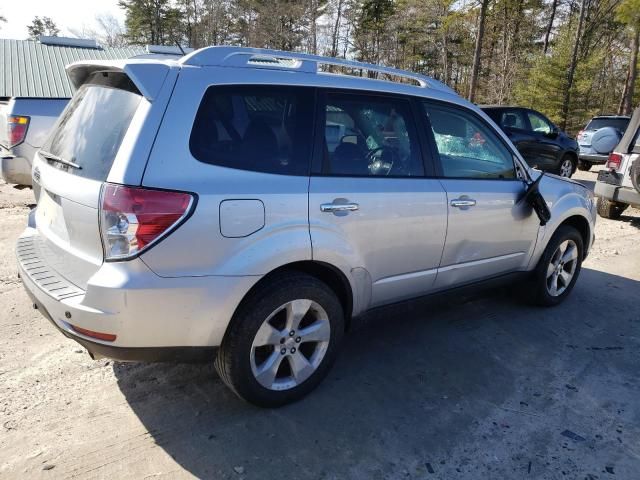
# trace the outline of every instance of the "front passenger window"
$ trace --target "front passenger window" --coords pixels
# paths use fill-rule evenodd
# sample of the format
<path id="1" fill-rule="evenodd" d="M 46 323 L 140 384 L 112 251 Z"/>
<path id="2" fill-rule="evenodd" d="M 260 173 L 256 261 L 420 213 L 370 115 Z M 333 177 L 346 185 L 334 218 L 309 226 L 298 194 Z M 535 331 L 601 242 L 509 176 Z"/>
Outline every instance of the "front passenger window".
<path id="1" fill-rule="evenodd" d="M 552 132 L 553 128 L 544 118 L 537 114 L 533 112 L 527 112 L 528 117 L 531 125 L 531 129 L 535 132 L 539 133 L 548 134 Z"/>
<path id="2" fill-rule="evenodd" d="M 460 109 L 424 103 L 424 110 L 430 122 L 439 155 L 444 177 L 453 178 L 503 179 L 512 179 L 516 177 L 512 154 L 490 127 L 472 114 Z"/>

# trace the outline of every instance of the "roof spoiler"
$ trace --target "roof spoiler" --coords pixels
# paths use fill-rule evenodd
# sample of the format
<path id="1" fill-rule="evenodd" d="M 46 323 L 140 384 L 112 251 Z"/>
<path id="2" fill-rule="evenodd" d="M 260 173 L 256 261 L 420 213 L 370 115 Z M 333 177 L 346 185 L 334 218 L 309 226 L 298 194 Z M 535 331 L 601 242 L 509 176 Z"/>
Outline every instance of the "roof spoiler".
<path id="1" fill-rule="evenodd" d="M 67 74 L 73 86 L 76 90 L 81 86 L 88 81 L 92 74 L 103 71 L 108 72 L 124 72 L 131 80 L 146 99 L 151 102 L 156 98 L 166 78 L 171 67 L 167 64 L 163 63 L 140 60 L 130 60 L 126 62 L 112 61 L 75 62 L 66 67 Z"/>

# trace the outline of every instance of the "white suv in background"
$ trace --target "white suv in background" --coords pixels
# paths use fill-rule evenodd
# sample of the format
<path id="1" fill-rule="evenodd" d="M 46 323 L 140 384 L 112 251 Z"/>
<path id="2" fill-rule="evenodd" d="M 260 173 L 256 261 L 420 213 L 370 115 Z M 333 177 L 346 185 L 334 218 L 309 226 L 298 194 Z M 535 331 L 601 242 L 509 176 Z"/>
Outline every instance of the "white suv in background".
<path id="1" fill-rule="evenodd" d="M 640 108 L 636 109 L 620 142 L 609 156 L 604 170 L 599 171 L 594 193 L 598 196 L 597 207 L 598 214 L 604 218 L 617 219 L 630 205 L 640 209 Z"/>

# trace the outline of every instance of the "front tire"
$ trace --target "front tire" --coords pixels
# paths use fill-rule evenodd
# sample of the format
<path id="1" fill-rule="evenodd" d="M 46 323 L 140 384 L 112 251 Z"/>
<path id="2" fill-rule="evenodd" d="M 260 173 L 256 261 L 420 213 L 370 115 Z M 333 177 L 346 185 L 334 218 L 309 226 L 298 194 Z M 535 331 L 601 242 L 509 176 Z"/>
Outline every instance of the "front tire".
<path id="1" fill-rule="evenodd" d="M 597 206 L 597 211 L 598 215 L 604 218 L 611 219 L 619 219 L 622 214 L 628 207 L 628 205 L 622 203 L 609 200 L 602 197 L 598 197 Z"/>
<path id="2" fill-rule="evenodd" d="M 312 276 L 297 272 L 285 272 L 258 286 L 241 305 L 233 318 L 217 355 L 215 366 L 220 376 L 230 389 L 247 402 L 262 407 L 277 407 L 297 401 L 310 392 L 323 380 L 336 358 L 344 332 L 344 312 L 336 295 L 325 283 Z"/>
<path id="3" fill-rule="evenodd" d="M 535 270 L 529 283 L 525 285 L 527 297 L 532 303 L 542 306 L 555 306 L 565 300 L 573 288 L 581 270 L 584 248 L 582 237 L 576 229 L 570 226 L 561 225 L 551 238 Z"/>

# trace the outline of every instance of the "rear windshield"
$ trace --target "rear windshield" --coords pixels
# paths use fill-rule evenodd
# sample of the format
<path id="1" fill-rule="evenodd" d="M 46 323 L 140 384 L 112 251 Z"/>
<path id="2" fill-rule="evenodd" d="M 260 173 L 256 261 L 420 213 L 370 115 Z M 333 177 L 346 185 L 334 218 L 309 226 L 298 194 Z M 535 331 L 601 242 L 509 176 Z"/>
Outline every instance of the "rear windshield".
<path id="1" fill-rule="evenodd" d="M 76 175 L 100 181 L 106 180 L 119 147 L 142 97 L 134 85 L 124 73 L 110 72 L 96 72 L 75 94 L 61 115 L 49 138 L 42 149 L 42 156 L 58 157 L 61 161 L 47 160 L 51 165 Z M 77 164 L 77 168 L 62 162 Z"/>
<path id="2" fill-rule="evenodd" d="M 597 130 L 606 127 L 612 127 L 617 129 L 623 133 L 626 129 L 630 119 L 627 118 L 594 118 L 587 124 L 586 130 Z"/>

